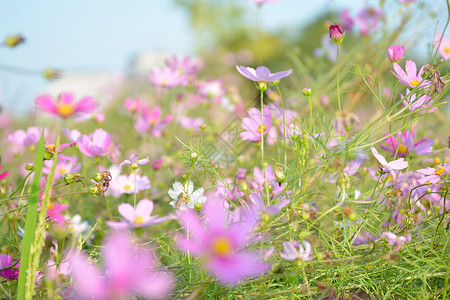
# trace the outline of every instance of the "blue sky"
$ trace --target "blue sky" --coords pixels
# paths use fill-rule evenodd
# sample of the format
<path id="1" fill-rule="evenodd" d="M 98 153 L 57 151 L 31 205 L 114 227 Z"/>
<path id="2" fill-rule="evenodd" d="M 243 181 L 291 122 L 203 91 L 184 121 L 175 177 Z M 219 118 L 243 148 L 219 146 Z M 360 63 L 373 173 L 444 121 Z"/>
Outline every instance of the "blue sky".
<path id="1" fill-rule="evenodd" d="M 123 70 L 132 55 L 136 53 L 154 51 L 181 54 L 192 53 L 195 41 L 189 26 L 189 20 L 184 11 L 174 5 L 172 0 L 134 0 L 130 1 L 116 0 L 101 1 L 83 0 L 64 0 L 16 1 L 0 0 L 0 40 L 9 34 L 21 33 L 27 38 L 26 43 L 15 49 L 0 48 L 0 65 L 10 65 L 39 70 L 47 67 L 51 67 L 69 71 L 107 70 Z M 326 7 L 335 8 L 349 6 L 356 10 L 365 3 L 374 1 L 350 0 L 319 0 L 315 1 L 293 0 L 279 0 L 279 2 L 263 6 L 261 18 L 265 29 L 272 29 L 303 24 L 311 20 Z M 47 83 L 38 76 L 26 76 L 11 73 L 0 69 L 0 102 L 24 105 L 32 103 L 34 96 L 42 90 Z M 246 0 L 242 0 L 249 11 L 249 16 L 256 16 L 256 5 Z"/>

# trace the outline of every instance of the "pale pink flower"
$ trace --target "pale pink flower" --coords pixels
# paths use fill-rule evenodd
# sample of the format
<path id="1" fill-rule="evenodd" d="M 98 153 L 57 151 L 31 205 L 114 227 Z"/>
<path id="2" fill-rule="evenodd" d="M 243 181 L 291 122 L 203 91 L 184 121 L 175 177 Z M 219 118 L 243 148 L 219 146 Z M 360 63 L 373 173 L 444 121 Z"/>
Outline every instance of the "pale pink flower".
<path id="1" fill-rule="evenodd" d="M 141 191 L 146 190 L 151 188 L 150 179 L 146 176 L 142 176 L 135 174 L 128 175 L 124 175 L 114 176 L 110 182 L 110 187 L 107 191 L 116 197 L 118 197 L 123 194 L 131 194 L 138 193 Z M 135 183 L 136 180 L 136 185 Z"/>
<path id="2" fill-rule="evenodd" d="M 444 60 L 448 60 L 450 57 L 450 38 L 444 37 L 443 37 L 441 32 L 437 33 L 437 34 L 433 43 L 434 47 L 438 49 L 439 53 Z"/>
<path id="3" fill-rule="evenodd" d="M 137 99 L 133 101 L 131 98 L 127 98 L 124 103 L 125 108 L 132 113 L 139 111 L 143 108 L 146 106 L 140 102 L 142 101 L 138 98 Z"/>
<path id="4" fill-rule="evenodd" d="M 300 243 L 295 240 L 293 241 L 287 241 L 283 243 L 283 252 L 279 252 L 280 257 L 283 259 L 293 261 L 308 261 L 313 260 L 313 257 L 311 251 L 311 246 L 309 242 L 305 241 L 303 241 L 303 248 L 300 244 Z"/>
<path id="5" fill-rule="evenodd" d="M 388 57 L 391 62 L 397 62 L 401 60 L 405 52 L 405 47 L 400 45 L 391 45 L 388 49 Z"/>
<path id="6" fill-rule="evenodd" d="M 128 160 L 123 161 L 119 166 L 121 167 L 125 165 L 132 165 L 130 166 L 134 169 L 137 169 L 138 166 L 148 164 L 150 161 L 148 157 L 139 160 L 138 158 L 139 158 L 138 154 L 133 154 L 129 157 L 131 158 Z"/>
<path id="7" fill-rule="evenodd" d="M 9 140 L 16 145 L 20 146 L 27 147 L 34 145 L 38 143 L 43 129 L 38 127 L 29 127 L 26 132 L 23 130 L 18 130 L 8 136 Z M 44 139 L 47 135 L 47 131 L 44 127 Z"/>
<path id="8" fill-rule="evenodd" d="M 360 26 L 361 34 L 364 35 L 369 35 L 369 31 L 373 31 L 377 29 L 379 21 L 383 21 L 385 19 L 385 15 L 383 11 L 382 10 L 371 7 L 366 7 L 368 8 L 363 8 L 359 13 L 355 19 L 355 22 Z"/>
<path id="9" fill-rule="evenodd" d="M 408 167 L 408 162 L 404 161 L 404 159 L 402 158 L 392 161 L 388 163 L 384 157 L 378 153 L 378 151 L 372 145 L 371 150 L 376 159 L 380 162 L 380 171 L 383 173 L 388 173 L 392 176 L 394 181 L 395 181 L 396 177 L 396 172 L 395 174 L 394 170 L 400 170 L 404 169 Z"/>
<path id="10" fill-rule="evenodd" d="M 390 247 L 396 246 L 396 249 L 395 247 L 394 252 L 398 252 L 401 248 L 403 248 L 405 242 L 411 241 L 411 235 L 409 234 L 405 236 L 398 236 L 395 234 L 391 232 L 384 232 L 381 234 L 381 238 L 386 238 Z"/>
<path id="11" fill-rule="evenodd" d="M 77 164 L 76 161 L 76 157 L 74 157 L 67 161 L 58 161 L 58 162 L 56 166 L 54 176 L 54 180 L 57 180 L 63 178 L 65 174 L 67 174 L 79 171 L 81 168 L 81 164 Z M 47 160 L 43 162 L 44 165 L 42 169 L 42 173 L 45 174 L 49 174 L 53 165 L 53 160 Z"/>
<path id="12" fill-rule="evenodd" d="M 107 155 L 116 149 L 113 146 L 111 142 L 111 135 L 102 129 L 98 129 L 88 136 L 89 135 L 83 135 L 80 139 L 79 144 L 78 142 L 79 149 L 84 155 L 92 157 L 98 157 Z"/>
<path id="13" fill-rule="evenodd" d="M 260 66 L 255 69 L 248 67 L 240 66 L 236 66 L 236 68 L 241 75 L 255 82 L 262 83 L 273 83 L 283 78 L 288 76 L 292 73 L 292 69 L 275 73 L 271 73 L 269 69 L 268 68 L 264 66 Z"/>
<path id="14" fill-rule="evenodd" d="M 173 87 L 183 85 L 183 86 L 187 84 L 187 81 L 186 76 L 182 75 L 179 71 L 168 67 L 161 68 L 157 67 L 155 67 L 152 71 L 152 72 L 149 76 L 150 81 L 155 85 L 157 86 L 168 87 Z"/>
<path id="15" fill-rule="evenodd" d="M 158 138 L 162 136 L 162 131 L 168 123 L 172 122 L 172 115 L 169 115 L 161 119 L 161 114 L 162 114 L 160 106 L 155 107 L 151 112 L 147 106 L 142 110 L 144 110 L 143 114 L 139 117 L 135 125 L 136 130 L 143 132 L 149 132 L 154 136 Z"/>
<path id="16" fill-rule="evenodd" d="M 432 153 L 432 146 L 434 143 L 434 139 L 424 139 L 414 142 L 415 133 L 411 130 L 407 130 L 402 133 L 400 131 L 393 136 L 386 138 L 384 142 L 387 146 L 387 147 L 381 144 L 381 148 L 392 153 L 393 157 L 397 152 L 397 156 L 401 157 L 405 157 L 409 153 L 413 153 L 419 155 L 427 155 Z M 385 135 L 386 136 L 391 134 L 388 131 Z"/>
<path id="17" fill-rule="evenodd" d="M 418 73 L 417 72 L 416 62 L 407 59 L 405 67 L 406 73 L 397 63 L 393 63 L 393 67 L 395 71 L 390 71 L 394 76 L 400 80 L 400 83 L 404 84 L 412 88 L 414 88 L 418 86 L 423 87 L 429 85 L 429 83 L 423 80 L 422 76 L 423 72 L 424 66 L 420 69 Z"/>
<path id="18" fill-rule="evenodd" d="M 183 128 L 190 129 L 199 129 L 200 127 L 204 122 L 205 121 L 201 118 L 196 118 L 186 117 L 184 116 L 180 118 L 179 117 L 178 121 Z"/>
<path id="19" fill-rule="evenodd" d="M 445 174 L 450 174 L 450 163 L 446 163 L 443 165 L 439 165 L 434 168 L 429 167 L 417 170 L 418 173 L 425 175 L 424 177 L 419 179 L 418 181 L 421 185 L 422 184 L 428 183 L 435 184 L 442 180 L 443 176 L 447 175 Z"/>
<path id="20" fill-rule="evenodd" d="M 267 134 L 271 128 L 272 121 L 271 114 L 270 110 L 268 106 L 264 105 L 263 118 L 263 124 L 261 124 L 261 112 L 256 108 L 251 108 L 248 112 L 249 117 L 245 117 L 242 121 L 242 126 L 244 131 L 240 133 L 242 139 L 256 142 L 261 140 L 261 133 Z"/>
<path id="21" fill-rule="evenodd" d="M 91 113 L 95 111 L 97 107 L 97 103 L 93 99 L 92 97 L 86 97 L 77 102 L 74 102 L 74 95 L 71 93 L 61 93 L 58 97 L 56 101 L 49 95 L 42 95 L 37 97 L 35 101 L 39 109 L 46 112 L 56 115 L 60 116 L 62 118 L 68 118 L 78 113 Z"/>
<path id="22" fill-rule="evenodd" d="M 279 0 L 249 0 L 252 2 L 256 3 L 259 7 L 263 5 L 265 3 L 274 3 L 278 1 Z"/>
<path id="23" fill-rule="evenodd" d="M 426 94 L 424 94 L 418 97 L 417 93 L 413 93 L 408 89 L 406 89 L 406 95 L 401 94 L 400 96 L 403 101 L 404 106 L 410 106 L 407 108 L 411 111 L 416 111 L 416 109 L 418 113 L 423 113 L 425 112 L 430 113 L 434 111 L 438 107 L 435 107 L 428 109 L 433 103 L 433 99 Z"/>

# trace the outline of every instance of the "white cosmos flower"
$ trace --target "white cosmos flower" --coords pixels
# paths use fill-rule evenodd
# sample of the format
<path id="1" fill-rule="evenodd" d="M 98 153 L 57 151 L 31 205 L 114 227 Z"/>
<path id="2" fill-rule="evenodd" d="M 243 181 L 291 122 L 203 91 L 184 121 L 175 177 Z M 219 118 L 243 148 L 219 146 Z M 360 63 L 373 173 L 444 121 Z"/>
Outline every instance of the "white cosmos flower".
<path id="1" fill-rule="evenodd" d="M 184 186 L 179 182 L 175 182 L 173 185 L 173 189 L 169 189 L 168 193 L 170 197 L 175 200 L 169 203 L 174 207 L 178 208 L 181 210 L 187 210 L 187 208 L 194 208 L 196 203 L 201 203 L 201 204 L 205 203 L 207 199 L 203 195 L 204 190 L 201 188 L 197 189 L 194 193 L 194 185 L 192 181 L 188 181 L 190 182 L 186 182 Z"/>

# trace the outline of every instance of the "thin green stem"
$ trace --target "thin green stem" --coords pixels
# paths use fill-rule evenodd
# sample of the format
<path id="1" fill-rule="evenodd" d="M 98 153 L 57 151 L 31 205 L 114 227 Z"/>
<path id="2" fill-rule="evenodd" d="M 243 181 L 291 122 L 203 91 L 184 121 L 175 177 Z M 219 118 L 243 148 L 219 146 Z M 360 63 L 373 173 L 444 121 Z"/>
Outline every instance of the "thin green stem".
<path id="1" fill-rule="evenodd" d="M 336 67 L 337 71 L 336 70 L 337 75 L 336 77 L 337 93 L 338 99 L 339 115 L 342 115 L 341 109 L 340 94 L 339 83 L 340 85 L 339 72 L 339 52 L 340 46 L 341 45 L 337 44 L 337 63 Z"/>
<path id="2" fill-rule="evenodd" d="M 286 133 L 286 125 L 285 110 L 283 98 L 280 90 L 278 84 L 275 84 L 276 87 L 279 95 L 280 97 L 283 114 L 283 139 L 284 157 L 284 168 L 287 169 L 287 153 L 286 138 L 287 140 Z"/>

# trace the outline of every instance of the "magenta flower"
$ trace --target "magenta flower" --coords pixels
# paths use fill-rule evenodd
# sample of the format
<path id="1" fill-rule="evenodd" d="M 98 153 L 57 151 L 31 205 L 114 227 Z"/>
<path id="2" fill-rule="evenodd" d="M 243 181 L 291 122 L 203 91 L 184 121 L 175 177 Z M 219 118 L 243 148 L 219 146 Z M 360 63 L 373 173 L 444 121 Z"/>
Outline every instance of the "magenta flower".
<path id="1" fill-rule="evenodd" d="M 383 173 L 388 173 L 392 176 L 394 181 L 396 180 L 396 175 L 394 171 L 395 170 L 400 170 L 404 169 L 408 167 L 408 162 L 405 162 L 403 158 L 398 159 L 390 162 L 388 163 L 384 157 L 378 153 L 376 149 L 372 145 L 371 150 L 376 159 L 380 162 L 380 171 Z"/>
<path id="2" fill-rule="evenodd" d="M 387 237 L 386 238 L 390 247 L 395 246 L 394 252 L 398 252 L 401 248 L 403 248 L 404 243 L 408 241 L 411 241 L 411 235 L 409 234 L 405 236 L 398 236 L 395 234 L 391 232 L 384 232 L 381 234 L 381 238 Z"/>
<path id="3" fill-rule="evenodd" d="M 155 67 L 152 71 L 152 72 L 149 76 L 150 81 L 155 85 L 158 86 L 169 87 L 173 87 L 181 85 L 186 85 L 187 81 L 186 76 L 182 75 L 178 70 L 171 69 L 173 68 L 166 67 L 162 69 L 158 67 Z"/>
<path id="4" fill-rule="evenodd" d="M 168 123 L 172 122 L 172 115 L 169 115 L 161 119 L 161 109 L 159 106 L 155 107 L 151 112 L 148 106 L 144 107 L 144 112 L 135 124 L 136 130 L 143 132 L 149 132 L 154 136 L 158 138 L 162 136 L 162 131 Z"/>
<path id="5" fill-rule="evenodd" d="M 283 243 L 283 252 L 279 252 L 280 257 L 283 259 L 291 261 L 308 261 L 313 260 L 313 256 L 311 254 L 311 246 L 309 242 L 305 241 L 303 241 L 304 248 L 300 244 L 300 243 L 295 240 L 293 241 L 287 241 Z"/>
<path id="6" fill-rule="evenodd" d="M 138 160 L 138 154 L 133 154 L 130 156 L 130 160 L 126 160 L 121 163 L 120 166 L 121 167 L 125 165 L 132 165 L 130 166 L 134 169 L 136 169 L 139 167 L 137 166 L 148 164 L 150 161 L 148 157 L 144 159 Z"/>
<path id="7" fill-rule="evenodd" d="M 75 284 L 75 290 L 78 298 L 87 299 L 97 299 L 101 300 L 120 299 L 128 299 L 134 296 L 154 299 L 167 297 L 170 290 L 172 289 L 173 281 L 170 275 L 164 272 L 157 271 L 153 253 L 149 250 L 137 247 L 131 243 L 131 238 L 126 232 L 120 231 L 112 234 L 107 238 L 102 249 L 103 259 L 105 267 L 103 272 L 90 263 L 87 257 L 83 254 L 71 253 L 69 259 Z"/>
<path id="8" fill-rule="evenodd" d="M 47 212 L 47 216 L 51 219 L 55 221 L 60 225 L 64 225 L 65 223 L 65 219 L 63 215 L 60 213 L 69 207 L 69 205 L 65 204 L 61 204 L 54 202 L 50 202 L 48 203 Z M 39 210 L 42 204 L 42 200 L 38 205 Z"/>
<path id="9" fill-rule="evenodd" d="M 400 83 L 404 84 L 412 88 L 418 87 L 421 82 L 423 83 L 419 86 L 421 87 L 429 85 L 426 81 L 422 82 L 423 80 L 422 76 L 423 72 L 423 66 L 419 71 L 419 73 L 417 73 L 417 69 L 416 64 L 415 62 L 411 60 L 407 60 L 405 68 L 406 72 L 404 72 L 402 68 L 396 63 L 393 63 L 393 67 L 395 71 L 391 71 L 394 76 L 400 80 Z"/>
<path id="10" fill-rule="evenodd" d="M 163 159 L 161 158 L 156 158 L 158 159 L 154 159 L 151 161 L 151 165 L 154 170 L 158 170 L 162 167 Z"/>
<path id="11" fill-rule="evenodd" d="M 256 108 L 251 108 L 248 112 L 249 118 L 245 117 L 242 121 L 242 126 L 244 131 L 240 133 L 242 140 L 248 140 L 256 142 L 261 140 L 261 133 L 266 134 L 271 128 L 272 119 L 270 110 L 268 106 L 264 105 L 263 116 L 263 124 L 261 124 L 261 112 Z"/>
<path id="12" fill-rule="evenodd" d="M 407 108 L 411 111 L 416 111 L 416 109 L 418 113 L 423 113 L 425 112 L 430 113 L 434 111 L 437 107 L 434 107 L 430 109 L 426 109 L 429 107 L 433 104 L 433 99 L 426 94 L 424 94 L 418 98 L 416 93 L 412 93 L 412 95 L 410 89 L 406 89 L 406 96 L 400 95 L 404 105 L 409 107 Z"/>
<path id="13" fill-rule="evenodd" d="M 397 62 L 401 60 L 405 52 L 405 47 L 400 45 L 391 45 L 388 49 L 388 57 L 391 62 Z"/>
<path id="14" fill-rule="evenodd" d="M 4 269 L 4 268 L 11 267 L 10 269 L 6 269 L 7 270 L 0 271 L 0 276 L 6 279 L 11 280 L 18 280 L 19 274 L 19 267 L 20 263 L 17 263 L 17 264 L 13 266 L 12 258 L 10 255 L 4 254 L 0 254 L 0 269 Z"/>
<path id="15" fill-rule="evenodd" d="M 146 106 L 142 104 L 140 99 L 136 99 L 134 102 L 131 98 L 127 98 L 124 103 L 125 108 L 132 113 L 139 111 L 143 108 Z"/>
<path id="16" fill-rule="evenodd" d="M 74 95 L 71 93 L 61 93 L 56 101 L 52 97 L 48 95 L 41 95 L 36 98 L 35 102 L 40 110 L 59 116 L 65 119 L 70 117 L 78 113 L 85 113 L 89 114 L 95 111 L 97 107 L 97 103 L 93 99 L 92 97 L 86 97 L 75 103 L 74 102 Z"/>
<path id="17" fill-rule="evenodd" d="M 263 200 L 259 193 L 255 192 L 254 192 L 249 195 L 250 202 L 251 201 L 258 211 L 265 213 L 269 215 L 275 215 L 279 213 L 280 213 L 281 209 L 287 206 L 291 201 L 288 199 L 284 198 L 280 199 L 279 203 L 276 205 L 266 205 Z"/>
<path id="18" fill-rule="evenodd" d="M 265 3 L 274 3 L 278 1 L 279 0 L 250 0 L 250 1 L 255 3 L 260 7 Z"/>
<path id="19" fill-rule="evenodd" d="M 414 142 L 414 137 L 415 135 L 413 131 L 407 130 L 402 133 L 398 132 L 395 136 L 391 136 L 385 139 L 384 143 L 388 146 L 381 145 L 381 148 L 392 153 L 393 157 L 397 151 L 397 156 L 401 157 L 405 157 L 407 153 L 412 153 L 420 155 L 427 155 L 433 152 L 432 150 L 432 146 L 434 143 L 434 139 L 424 139 Z M 388 131 L 385 135 L 386 136 L 391 134 Z"/>
<path id="20" fill-rule="evenodd" d="M 341 25 L 335 24 L 334 25 L 330 25 L 329 30 L 329 36 L 332 41 L 336 44 L 340 44 L 342 42 L 344 35 Z"/>
<path id="21" fill-rule="evenodd" d="M 79 144 L 78 142 L 79 149 L 84 155 L 92 157 L 97 157 L 104 156 L 112 152 L 115 148 L 112 146 L 110 134 L 102 129 L 98 129 L 88 136 L 86 135 L 81 136 Z"/>
<path id="22" fill-rule="evenodd" d="M 4 171 L 6 172 L 0 173 L 0 180 L 2 180 L 9 176 L 9 171 Z M 1 163 L 0 165 L 0 171 L 2 168 Z"/>
<path id="23" fill-rule="evenodd" d="M 444 60 L 448 60 L 450 57 L 450 38 L 444 37 L 442 37 L 442 33 L 439 32 L 436 36 L 435 39 L 434 44 L 433 42 L 434 47 L 438 49 L 439 53 Z"/>
<path id="24" fill-rule="evenodd" d="M 275 73 L 272 74 L 268 68 L 264 66 L 257 67 L 256 70 L 252 68 L 248 67 L 240 66 L 236 66 L 236 68 L 241 75 L 252 81 L 260 83 L 273 83 L 283 78 L 288 76 L 292 73 L 292 69 Z"/>
<path id="25" fill-rule="evenodd" d="M 153 201 L 147 199 L 143 199 L 136 205 L 135 209 L 131 204 L 125 203 L 120 204 L 118 208 L 119 212 L 124 219 L 120 222 L 115 222 L 107 221 L 106 223 L 112 228 L 121 230 L 131 228 L 138 228 L 145 227 L 158 224 L 163 222 L 171 218 L 171 216 L 159 217 L 157 215 L 151 216 L 154 206 Z"/>
<path id="26" fill-rule="evenodd" d="M 446 163 L 443 165 L 439 165 L 434 168 L 429 167 L 417 170 L 418 173 L 425 175 L 425 177 L 421 178 L 418 180 L 419 184 L 424 184 L 428 183 L 435 184 L 441 180 L 443 176 L 450 173 L 450 163 Z"/>
<path id="27" fill-rule="evenodd" d="M 190 235 L 187 239 L 185 236 L 180 236 L 177 241 L 179 247 L 182 251 L 201 258 L 200 260 L 206 269 L 217 278 L 222 284 L 235 284 L 239 281 L 251 276 L 257 276 L 267 271 L 269 266 L 255 253 L 243 249 L 251 241 L 250 236 L 256 222 L 256 216 L 249 211 L 240 222 L 236 222 L 227 226 L 228 212 L 221 200 L 207 202 L 204 207 L 204 211 L 205 219 L 202 219 L 191 210 L 179 214 L 179 219 L 186 231 Z"/>
<path id="28" fill-rule="evenodd" d="M 41 136 L 42 131 L 43 129 L 42 128 L 34 127 L 29 127 L 26 132 L 23 130 L 18 130 L 8 136 L 9 140 L 16 145 L 20 146 L 27 147 L 37 144 Z M 44 139 L 47 133 L 46 129 L 44 129 Z"/>

